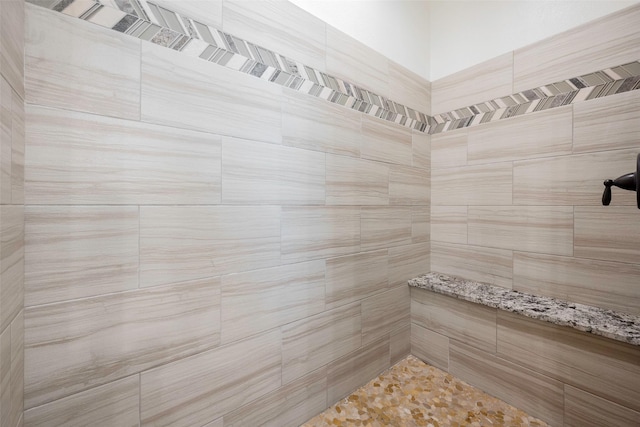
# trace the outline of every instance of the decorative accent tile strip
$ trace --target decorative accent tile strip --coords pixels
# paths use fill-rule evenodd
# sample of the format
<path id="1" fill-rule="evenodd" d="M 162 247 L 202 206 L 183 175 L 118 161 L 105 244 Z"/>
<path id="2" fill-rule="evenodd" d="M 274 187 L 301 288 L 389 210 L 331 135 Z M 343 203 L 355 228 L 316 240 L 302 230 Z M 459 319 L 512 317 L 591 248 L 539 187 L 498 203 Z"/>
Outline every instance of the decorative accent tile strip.
<path id="1" fill-rule="evenodd" d="M 265 48 L 159 6 L 148 0 L 26 0 L 31 3 L 172 49 L 272 82 L 418 131 L 433 134 L 464 128 L 614 94 L 640 89 L 640 61 L 633 62 L 447 112 L 430 116 L 374 93 L 342 79 L 332 76 Z"/>

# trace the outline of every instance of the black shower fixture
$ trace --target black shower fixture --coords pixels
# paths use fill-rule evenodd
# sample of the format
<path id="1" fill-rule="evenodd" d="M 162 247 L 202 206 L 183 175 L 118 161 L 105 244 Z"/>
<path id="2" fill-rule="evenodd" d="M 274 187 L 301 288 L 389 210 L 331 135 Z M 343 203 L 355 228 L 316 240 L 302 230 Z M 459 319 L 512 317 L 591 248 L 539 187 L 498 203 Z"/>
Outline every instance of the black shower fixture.
<path id="1" fill-rule="evenodd" d="M 604 181 L 605 189 L 602 198 L 602 204 L 606 206 L 610 204 L 612 196 L 611 187 L 615 186 L 626 190 L 635 191 L 638 209 L 640 209 L 640 154 L 638 154 L 636 164 L 636 171 L 621 176 L 614 180 L 608 180 Z"/>

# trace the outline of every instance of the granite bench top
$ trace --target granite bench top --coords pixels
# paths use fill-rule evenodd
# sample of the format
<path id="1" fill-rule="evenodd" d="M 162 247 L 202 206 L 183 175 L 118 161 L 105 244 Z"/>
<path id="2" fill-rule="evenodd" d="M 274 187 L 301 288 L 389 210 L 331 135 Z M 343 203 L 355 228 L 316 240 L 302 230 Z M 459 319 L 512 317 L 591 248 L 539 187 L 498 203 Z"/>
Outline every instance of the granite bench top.
<path id="1" fill-rule="evenodd" d="M 549 322 L 558 325 L 571 327 L 586 332 L 634 345 L 640 346 L 640 316 L 633 315 L 576 303 L 572 303 L 554 298 L 534 295 L 508 289 L 497 286 L 466 280 L 432 272 L 409 280 L 409 285 L 475 303 L 523 315 L 531 318 Z"/>

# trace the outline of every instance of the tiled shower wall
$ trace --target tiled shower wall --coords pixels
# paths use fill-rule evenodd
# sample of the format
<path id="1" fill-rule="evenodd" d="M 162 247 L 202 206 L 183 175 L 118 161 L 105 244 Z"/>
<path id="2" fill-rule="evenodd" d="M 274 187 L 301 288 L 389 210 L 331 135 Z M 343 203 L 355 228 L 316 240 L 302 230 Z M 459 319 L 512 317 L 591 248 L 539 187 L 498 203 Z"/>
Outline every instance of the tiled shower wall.
<path id="1" fill-rule="evenodd" d="M 13 427 L 22 425 L 23 403 L 24 353 L 23 343 L 24 321 L 23 301 L 24 281 L 24 179 L 25 129 L 24 96 L 25 96 L 23 67 L 24 63 L 24 2 L 20 0 L 13 1 L 0 1 L 0 427 Z"/>
<path id="2" fill-rule="evenodd" d="M 267 421 L 279 426 L 301 423 L 409 353 L 409 293 L 406 280 L 429 270 L 429 136 L 223 67 L 28 3 L 26 39 L 27 144 L 25 230 L 25 424 L 30 425 L 93 425 L 108 421 L 110 425 L 245 426 Z M 339 76 L 424 112 L 428 108 L 429 84 L 286 2 L 208 1 L 201 21 Z M 185 14 L 194 14 L 187 1 L 158 1 Z"/>
<path id="3" fill-rule="evenodd" d="M 601 206 L 603 181 L 634 171 L 640 147 L 640 91 L 635 90 L 432 136 L 431 270 L 539 295 L 544 295 L 640 315 L 640 212 L 636 206 L 635 193 L 614 188 L 611 206 Z M 640 417 L 640 351 L 635 347 L 420 290 L 412 289 L 412 342 L 414 354 L 555 425 L 638 425 Z M 597 21 L 492 60 L 432 83 L 432 112 L 438 113 L 637 60 L 640 54 L 640 6 L 635 6 Z"/>

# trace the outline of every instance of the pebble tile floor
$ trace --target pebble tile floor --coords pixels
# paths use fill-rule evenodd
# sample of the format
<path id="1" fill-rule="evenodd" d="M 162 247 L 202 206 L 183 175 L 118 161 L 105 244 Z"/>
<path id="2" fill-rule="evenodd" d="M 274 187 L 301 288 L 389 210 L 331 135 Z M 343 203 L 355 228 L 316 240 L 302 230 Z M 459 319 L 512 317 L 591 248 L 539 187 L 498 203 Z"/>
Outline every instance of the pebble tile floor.
<path id="1" fill-rule="evenodd" d="M 393 427 L 425 426 L 429 427 L 494 426 L 527 426 L 548 427 L 547 423 L 535 418 L 516 408 L 471 386 L 447 373 L 427 364 L 412 356 L 408 356 L 385 372 L 341 401 L 305 423 L 302 427 L 340 426 Z"/>

